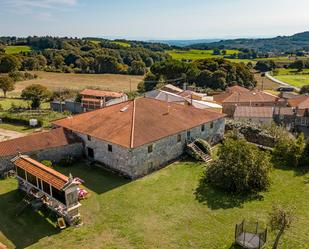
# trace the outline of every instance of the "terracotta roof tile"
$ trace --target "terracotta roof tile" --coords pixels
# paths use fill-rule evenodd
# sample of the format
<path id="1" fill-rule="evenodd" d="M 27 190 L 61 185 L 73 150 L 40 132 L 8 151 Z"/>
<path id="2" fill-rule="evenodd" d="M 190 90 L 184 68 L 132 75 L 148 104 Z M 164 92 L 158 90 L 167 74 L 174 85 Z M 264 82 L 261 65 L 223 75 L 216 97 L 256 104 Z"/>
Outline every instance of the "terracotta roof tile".
<path id="1" fill-rule="evenodd" d="M 273 107 L 263 107 L 237 106 L 235 110 L 234 117 L 235 119 L 235 117 L 242 118 L 240 117 L 255 118 L 272 118 L 273 116 Z"/>
<path id="2" fill-rule="evenodd" d="M 293 98 L 289 99 L 288 102 L 289 106 L 294 107 L 298 107 L 300 109 L 305 109 L 309 108 L 309 96 L 303 95 Z"/>
<path id="3" fill-rule="evenodd" d="M 77 142 L 82 142 L 75 136 L 67 132 L 62 128 L 58 128 L 45 132 L 35 133 L 27 136 L 1 142 L 0 143 L 0 156 L 8 156 L 15 155 L 18 153 L 24 153 L 46 149 L 51 148 L 58 147 Z"/>
<path id="4" fill-rule="evenodd" d="M 116 98 L 121 97 L 125 94 L 124 93 L 108 91 L 99 90 L 89 89 L 85 89 L 79 93 L 82 95 L 97 97 L 112 97 Z"/>
<path id="5" fill-rule="evenodd" d="M 26 156 L 20 156 L 13 160 L 14 165 L 19 168 L 23 169 L 33 175 L 49 184 L 59 190 L 62 190 L 64 186 L 65 186 L 69 179 L 69 178 L 62 174 Z"/>
<path id="6" fill-rule="evenodd" d="M 260 91 L 250 91 L 246 92 L 228 92 L 214 96 L 214 101 L 221 103 L 251 103 L 249 102 L 255 103 L 270 102 L 274 102 L 278 101 L 278 97 L 271 94 Z"/>
<path id="7" fill-rule="evenodd" d="M 232 93 L 237 92 L 235 93 L 244 92 L 250 92 L 250 90 L 246 88 L 242 87 L 238 85 L 234 85 L 236 86 L 229 87 L 227 88 L 227 92 Z"/>
<path id="8" fill-rule="evenodd" d="M 70 119 L 68 118 L 52 122 L 56 125 L 64 127 L 80 133 L 89 135 L 97 138 L 106 141 L 130 148 L 137 147 L 160 139 L 192 128 L 205 123 L 225 117 L 225 115 L 205 110 L 197 109 L 191 106 L 181 105 L 153 99 L 149 98 L 139 98 L 133 101 L 128 101 L 101 109 L 90 112 L 77 115 Z"/>

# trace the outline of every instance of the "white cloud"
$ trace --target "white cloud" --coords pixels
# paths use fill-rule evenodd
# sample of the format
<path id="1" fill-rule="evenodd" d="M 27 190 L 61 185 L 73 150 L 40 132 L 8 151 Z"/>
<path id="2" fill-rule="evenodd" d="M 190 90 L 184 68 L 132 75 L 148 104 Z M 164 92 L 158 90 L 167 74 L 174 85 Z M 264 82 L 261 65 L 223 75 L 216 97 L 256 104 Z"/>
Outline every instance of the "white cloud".
<path id="1" fill-rule="evenodd" d="M 30 15 L 42 21 L 49 21 L 53 20 L 52 15 L 53 17 L 53 12 L 73 10 L 71 9 L 76 6 L 79 0 L 0 0 L 0 12 L 3 11 L 12 13 L 15 15 Z"/>

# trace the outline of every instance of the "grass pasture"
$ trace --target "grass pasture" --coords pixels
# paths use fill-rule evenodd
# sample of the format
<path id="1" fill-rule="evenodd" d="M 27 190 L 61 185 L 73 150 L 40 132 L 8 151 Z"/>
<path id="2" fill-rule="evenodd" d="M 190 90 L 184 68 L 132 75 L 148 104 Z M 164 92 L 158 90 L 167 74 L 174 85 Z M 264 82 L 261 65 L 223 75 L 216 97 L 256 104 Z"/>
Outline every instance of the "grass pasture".
<path id="1" fill-rule="evenodd" d="M 32 72 L 38 75 L 37 79 L 22 81 L 17 83 L 13 92 L 8 93 L 9 96 L 19 96 L 22 90 L 27 86 L 34 84 L 39 84 L 43 85 L 47 87 L 51 90 L 57 90 L 67 88 L 79 90 L 88 87 L 96 87 L 100 88 L 104 90 L 121 91 L 128 91 L 130 90 L 135 91 L 139 82 L 143 80 L 143 76 L 136 76 L 113 74 L 76 74 L 56 73 L 44 72 L 40 71 Z"/>
<path id="2" fill-rule="evenodd" d="M 5 48 L 5 52 L 8 54 L 17 54 L 21 52 L 26 52 L 26 53 L 31 51 L 31 47 L 29 46 L 8 46 Z"/>
<path id="3" fill-rule="evenodd" d="M 130 47 L 132 46 L 128 43 L 119 41 L 112 41 L 111 43 L 119 45 L 125 47 Z"/>
<path id="4" fill-rule="evenodd" d="M 186 50 L 188 51 L 181 50 L 177 50 L 173 49 L 175 50 L 171 50 L 165 51 L 170 55 L 171 55 L 173 59 L 182 60 L 194 60 L 210 58 L 219 58 L 223 56 L 221 55 L 213 55 L 213 50 Z M 227 55 L 236 54 L 234 53 L 238 54 L 238 50 L 225 50 L 227 51 Z"/>
<path id="5" fill-rule="evenodd" d="M 85 187 L 90 193 L 90 197 L 82 202 L 81 213 L 83 217 L 84 225 L 79 228 L 71 228 L 61 231 L 55 227 L 55 219 L 41 212 L 37 213 L 27 210 L 19 217 L 14 217 L 14 209 L 23 196 L 16 190 L 16 180 L 12 178 L 0 182 L 0 241 L 12 248 L 80 248 L 129 249 L 160 248 L 169 249 L 196 248 L 231 249 L 233 240 L 235 224 L 239 222 L 244 218 L 266 224 L 271 206 L 276 202 L 295 205 L 297 218 L 292 227 L 283 236 L 280 248 L 302 249 L 309 245 L 309 187 L 308 182 L 309 174 L 302 173 L 287 169 L 275 169 L 272 173 L 272 186 L 268 192 L 262 193 L 262 197 L 258 199 L 251 199 L 230 197 L 213 189 L 206 185 L 200 183 L 204 168 L 201 164 L 189 161 L 183 161 L 171 165 L 146 177 L 132 182 L 128 181 L 96 168 L 89 168 L 81 162 L 73 167 L 65 168 L 56 167 L 56 169 L 68 175 L 70 173 L 85 180 Z M 274 238 L 274 234 L 270 231 L 266 248 L 269 249 Z"/>
<path id="6" fill-rule="evenodd" d="M 285 83 L 287 83 L 296 87 L 301 87 L 309 84 L 309 69 L 306 69 L 300 72 L 295 71 L 297 70 L 291 69 L 284 69 L 280 68 L 282 69 L 278 69 L 278 73 L 273 77 Z"/>

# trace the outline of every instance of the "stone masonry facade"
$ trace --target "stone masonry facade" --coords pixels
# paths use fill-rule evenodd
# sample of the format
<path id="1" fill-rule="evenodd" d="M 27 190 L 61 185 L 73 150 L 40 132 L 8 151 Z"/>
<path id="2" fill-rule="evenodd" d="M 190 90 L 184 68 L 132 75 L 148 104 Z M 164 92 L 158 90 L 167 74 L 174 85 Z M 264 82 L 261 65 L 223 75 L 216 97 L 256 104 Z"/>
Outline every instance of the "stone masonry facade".
<path id="1" fill-rule="evenodd" d="M 84 140 L 85 154 L 89 156 L 89 148 L 93 153 L 93 160 L 103 164 L 106 167 L 123 174 L 133 179 L 143 176 L 162 167 L 168 163 L 180 157 L 183 153 L 188 139 L 202 138 L 213 144 L 218 142 L 224 137 L 225 123 L 225 119 L 223 118 L 200 125 L 191 129 L 163 138 L 152 143 L 143 145 L 135 148 L 128 148 L 101 140 L 82 134 L 76 134 Z"/>
<path id="2" fill-rule="evenodd" d="M 46 149 L 38 151 L 34 151 L 26 153 L 22 153 L 29 156 L 38 161 L 47 160 L 54 162 L 58 162 L 67 157 L 68 156 L 72 156 L 76 158 L 80 158 L 83 156 L 84 150 L 82 143 L 73 143 L 75 144 L 70 144 L 63 146 Z M 1 157 L 0 160 L 0 177 L 3 177 L 3 174 L 13 168 L 13 164 L 11 163 L 11 159 L 18 155 L 10 155 L 12 156 Z"/>

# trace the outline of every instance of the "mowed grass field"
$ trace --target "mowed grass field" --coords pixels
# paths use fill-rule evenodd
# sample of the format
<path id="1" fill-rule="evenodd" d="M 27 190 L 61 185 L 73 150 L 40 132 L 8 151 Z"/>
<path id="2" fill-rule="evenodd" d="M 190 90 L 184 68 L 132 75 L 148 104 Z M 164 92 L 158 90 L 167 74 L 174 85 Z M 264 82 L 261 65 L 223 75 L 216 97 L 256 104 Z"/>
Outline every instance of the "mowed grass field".
<path id="1" fill-rule="evenodd" d="M 190 50 L 186 51 L 182 50 L 177 50 L 173 49 L 175 50 L 167 50 L 166 52 L 171 55 L 173 59 L 182 60 L 192 60 L 192 61 L 200 59 L 215 58 L 221 58 L 224 56 L 222 55 L 213 55 L 213 50 Z M 241 62 L 246 63 L 251 62 L 254 64 L 259 60 L 274 60 L 275 62 L 279 62 L 283 63 L 284 62 L 289 63 L 293 62 L 287 57 L 285 56 L 282 56 L 278 57 L 265 58 L 251 59 L 226 59 L 237 63 Z M 227 48 L 227 55 L 237 54 L 240 52 L 237 50 L 228 50 Z M 306 57 L 299 57 L 299 59 L 304 58 Z"/>
<path id="2" fill-rule="evenodd" d="M 31 51 L 31 47 L 29 46 L 8 46 L 5 48 L 5 52 L 8 54 L 17 54 L 21 52 L 29 52 Z"/>
<path id="3" fill-rule="evenodd" d="M 90 168 L 81 162 L 73 167 L 65 168 L 55 167 L 68 176 L 69 172 L 85 180 L 85 187 L 90 193 L 90 197 L 82 202 L 81 212 L 84 225 L 78 228 L 71 227 L 61 231 L 55 227 L 55 219 L 47 216 L 41 212 L 36 213 L 28 209 L 20 217 L 15 217 L 14 211 L 22 196 L 17 190 L 16 180 L 12 178 L 0 181 L 0 241 L 12 248 L 65 248 L 144 249 L 162 248 L 167 249 L 201 248 L 214 249 L 230 249 L 234 239 L 235 224 L 245 219 L 252 221 L 260 220 L 261 225 L 267 225 L 268 215 L 274 203 L 279 202 L 285 205 L 295 205 L 296 219 L 292 227 L 283 236 L 279 248 L 306 249 L 309 244 L 309 194 L 308 173 L 295 172 L 291 169 L 274 169 L 272 173 L 272 185 L 269 191 L 262 194 L 261 199 L 248 199 L 229 196 L 215 190 L 206 185 L 199 185 L 205 168 L 201 164 L 189 161 L 182 161 L 169 166 L 144 178 L 131 182 L 96 168 Z M 275 234 L 269 230 L 267 248 L 271 248 Z"/>
<path id="4" fill-rule="evenodd" d="M 34 84 L 39 84 L 43 85 L 47 87 L 51 90 L 57 90 L 66 88 L 73 89 L 83 89 L 87 87 L 97 87 L 104 90 L 121 91 L 135 91 L 139 82 L 143 81 L 143 76 L 136 76 L 113 74 L 77 74 L 55 73 L 46 72 L 38 71 L 38 72 L 35 71 L 31 72 L 38 75 L 37 79 L 30 80 L 18 82 L 15 87 L 14 91 L 9 93 L 9 96 L 19 96 L 22 90 L 27 86 Z"/>
<path id="5" fill-rule="evenodd" d="M 112 43 L 125 47 L 131 47 L 131 45 L 129 43 L 117 41 L 113 41 L 110 43 Z"/>
<path id="6" fill-rule="evenodd" d="M 309 85 L 309 69 L 306 69 L 300 72 L 295 71 L 297 70 L 285 69 L 278 69 L 278 74 L 275 76 L 273 77 L 281 81 L 297 87 L 301 87 L 305 85 Z"/>

